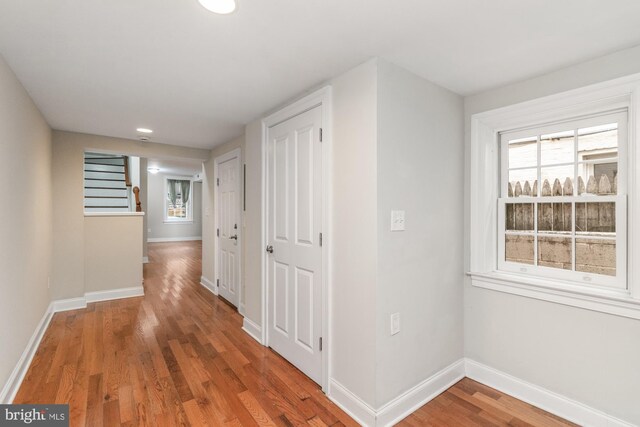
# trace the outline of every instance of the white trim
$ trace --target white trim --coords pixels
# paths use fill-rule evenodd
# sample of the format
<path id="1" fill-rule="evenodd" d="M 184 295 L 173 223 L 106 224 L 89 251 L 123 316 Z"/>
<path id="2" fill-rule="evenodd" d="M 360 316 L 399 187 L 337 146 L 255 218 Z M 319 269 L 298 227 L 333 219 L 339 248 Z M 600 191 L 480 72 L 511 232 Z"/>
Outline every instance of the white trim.
<path id="1" fill-rule="evenodd" d="M 465 377 L 465 361 L 461 359 L 443 369 L 381 407 L 377 412 L 376 420 L 376 424 L 380 426 L 391 426 L 399 422 L 436 397 Z"/>
<path id="2" fill-rule="evenodd" d="M 357 422 L 363 426 L 368 427 L 372 427 L 376 425 L 376 411 L 370 406 L 336 380 L 332 378 L 329 381 L 329 392 L 327 397 Z"/>
<path id="3" fill-rule="evenodd" d="M 257 341 L 258 343 L 263 344 L 261 340 L 262 334 L 262 328 L 248 318 L 244 316 L 243 321 L 242 331 L 243 330 L 249 335 Z"/>
<path id="4" fill-rule="evenodd" d="M 332 184 L 332 90 L 331 86 L 326 86 L 281 109 L 262 120 L 262 183 L 261 206 L 262 248 L 266 248 L 267 242 L 267 155 L 268 129 L 278 124 L 318 106 L 322 108 L 322 230 L 324 243 L 322 249 L 322 334 L 324 346 L 322 354 L 322 390 L 328 394 L 331 374 L 331 355 L 332 344 L 330 331 L 331 323 L 331 267 L 332 241 L 331 237 L 332 227 L 331 216 Z M 261 285 L 262 325 L 268 325 L 267 264 L 267 255 L 266 250 L 261 258 Z M 262 327 L 262 342 L 268 346 L 268 327 Z"/>
<path id="5" fill-rule="evenodd" d="M 144 216 L 146 212 L 85 212 L 83 217 L 137 217 Z"/>
<path id="6" fill-rule="evenodd" d="M 206 289 L 216 296 L 218 295 L 218 290 L 216 285 L 211 281 L 202 275 L 200 279 L 200 284 Z"/>
<path id="7" fill-rule="evenodd" d="M 149 263 L 149 258 L 146 256 L 145 255 L 142 259 L 143 264 L 145 264 Z"/>
<path id="8" fill-rule="evenodd" d="M 518 104 L 476 114 L 471 117 L 470 225 L 470 271 L 472 285 L 500 291 L 628 317 L 638 318 L 640 313 L 631 313 L 640 309 L 640 283 L 634 279 L 635 270 L 640 266 L 640 250 L 636 249 L 640 244 L 640 210 L 640 173 L 635 172 L 640 162 L 640 150 L 635 148 L 640 134 L 640 73 L 630 76 Z M 621 303 L 614 303 L 595 288 L 591 290 L 587 285 L 577 289 L 569 287 L 554 290 L 550 281 L 541 287 L 520 275 L 510 275 L 510 280 L 503 280 L 501 272 L 497 272 L 498 262 L 498 216 L 497 209 L 500 185 L 500 171 L 498 133 L 530 126 L 567 120 L 595 113 L 618 110 L 623 108 L 628 109 L 628 178 L 627 182 L 628 206 L 627 282 L 629 288 L 626 294 L 618 297 Z"/>
<path id="9" fill-rule="evenodd" d="M 168 237 L 152 238 L 148 238 L 147 241 L 149 243 L 172 242 L 191 241 L 197 241 L 202 240 L 202 236 L 193 236 L 191 237 Z"/>
<path id="10" fill-rule="evenodd" d="M 2 389 L 0 392 L 0 404 L 8 404 L 12 403 L 15 396 L 18 391 L 31 364 L 37 350 L 54 314 L 60 312 L 79 309 L 83 309 L 87 307 L 87 302 L 93 302 L 141 296 L 145 295 L 143 287 L 133 287 L 106 291 L 85 293 L 84 297 L 80 297 L 61 300 L 55 300 L 50 303 L 47 308 L 14 368 Z"/>
<path id="11" fill-rule="evenodd" d="M 245 307 L 245 303 L 241 302 L 240 303 L 238 307 L 238 311 L 243 317 L 247 317 L 245 316 L 246 312 Z"/>
<path id="12" fill-rule="evenodd" d="M 238 248 L 237 254 L 238 258 L 238 308 L 239 308 L 243 297 L 242 293 L 243 287 L 243 272 L 242 265 L 243 243 L 245 234 L 243 201 L 244 199 L 244 174 L 242 173 L 243 163 L 242 151 L 239 146 L 215 158 L 213 166 L 213 180 L 214 194 L 213 198 L 214 204 L 214 231 L 219 229 L 218 219 L 218 184 L 217 186 L 219 164 L 223 163 L 234 158 L 238 158 L 238 191 L 239 195 L 238 200 L 239 227 L 238 231 L 239 237 L 237 240 Z M 214 235 L 214 273 L 217 279 L 219 279 L 219 267 L 218 263 L 219 257 L 219 237 L 216 231 Z M 218 290 L 215 295 L 218 295 Z"/>
<path id="13" fill-rule="evenodd" d="M 194 182 L 192 176 L 170 175 L 163 175 L 164 188 L 164 192 L 162 196 L 163 200 L 163 224 L 191 224 L 194 222 L 193 217 L 193 190 Z M 168 189 L 168 181 L 170 179 L 190 182 L 189 199 L 187 203 L 187 218 L 174 218 L 172 219 L 168 217 L 169 200 L 167 199 Z"/>
<path id="14" fill-rule="evenodd" d="M 0 393 L 0 404 L 8 404 L 12 403 L 19 389 L 38 348 L 54 314 L 54 304 L 50 303 L 29 340 L 25 348 L 8 378 Z"/>
<path id="15" fill-rule="evenodd" d="M 475 273 L 469 273 L 472 279 L 473 286 L 560 304 L 636 319 L 640 319 L 640 300 L 631 298 L 626 293 L 602 290 L 594 290 L 590 292 L 584 292 L 584 286 L 573 290 L 568 283 L 565 289 L 558 288 L 557 281 L 538 278 L 527 278 L 512 274 L 494 272 L 485 274 Z"/>
<path id="16" fill-rule="evenodd" d="M 123 299 L 127 298 L 144 296 L 144 288 L 141 286 L 135 286 L 137 287 L 122 288 L 110 290 L 91 292 L 85 293 L 85 298 L 88 303 L 111 300 Z"/>
<path id="17" fill-rule="evenodd" d="M 52 301 L 52 308 L 53 312 L 61 312 L 80 309 L 83 309 L 87 307 L 87 301 L 85 297 L 78 297 L 76 298 L 66 299 L 60 300 L 56 300 Z"/>
<path id="18" fill-rule="evenodd" d="M 465 366 L 466 376 L 472 379 L 558 416 L 580 425 L 599 427 L 632 427 L 633 425 L 603 412 L 566 397 L 479 363 L 470 359 L 465 359 Z"/>
<path id="19" fill-rule="evenodd" d="M 465 359 L 460 359 L 403 393 L 376 410 L 367 404 L 334 379 L 330 379 L 330 387 L 329 398 L 359 423 L 369 426 L 391 426 L 399 422 L 436 397 L 465 377 Z"/>

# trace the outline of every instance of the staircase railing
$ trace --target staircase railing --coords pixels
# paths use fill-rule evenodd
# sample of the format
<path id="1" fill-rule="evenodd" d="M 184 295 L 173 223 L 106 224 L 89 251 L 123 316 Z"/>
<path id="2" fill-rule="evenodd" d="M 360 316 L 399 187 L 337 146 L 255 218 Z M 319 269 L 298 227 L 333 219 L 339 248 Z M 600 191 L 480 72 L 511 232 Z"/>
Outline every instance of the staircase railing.
<path id="1" fill-rule="evenodd" d="M 135 197 L 136 209 L 135 211 L 138 212 L 142 212 L 140 197 L 139 195 L 140 191 L 139 187 L 135 186 L 137 187 L 133 187 L 133 190 L 132 190 Z"/>

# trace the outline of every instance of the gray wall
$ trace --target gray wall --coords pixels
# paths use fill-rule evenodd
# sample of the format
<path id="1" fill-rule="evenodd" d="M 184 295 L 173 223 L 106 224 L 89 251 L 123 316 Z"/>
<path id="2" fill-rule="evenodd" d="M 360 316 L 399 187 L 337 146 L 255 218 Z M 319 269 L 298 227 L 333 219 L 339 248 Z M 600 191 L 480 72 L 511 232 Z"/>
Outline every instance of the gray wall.
<path id="1" fill-rule="evenodd" d="M 148 186 L 147 197 L 147 221 L 148 239 L 177 238 L 194 238 L 202 236 L 202 191 L 203 187 L 202 183 L 196 182 L 193 183 L 193 194 L 191 195 L 193 204 L 193 221 L 182 223 L 164 223 L 165 193 L 165 182 L 166 174 L 153 174 L 147 173 Z"/>
<path id="2" fill-rule="evenodd" d="M 0 271 L 2 275 L 0 282 L 0 325 L 3 325 L 0 349 L 0 385 L 4 385 L 8 379 L 49 304 L 48 279 L 51 274 L 52 229 L 51 154 L 51 132 L 49 127 L 28 94 L 0 55 L 0 182 L 4 183 L 2 214 L 3 219 L 0 223 Z"/>
<path id="3" fill-rule="evenodd" d="M 463 198 L 464 156 L 463 133 L 463 98 L 388 62 L 378 60 L 378 130 L 377 183 L 378 236 L 376 317 L 377 321 L 376 362 L 377 407 L 381 406 L 437 372 L 463 358 L 463 289 L 460 283 L 464 279 L 463 262 Z M 392 210 L 406 210 L 406 232 L 390 232 L 390 214 Z M 401 332 L 390 336 L 390 315 L 397 312 L 401 314 Z"/>
<path id="4" fill-rule="evenodd" d="M 640 370 L 637 365 L 640 358 L 640 321 L 473 287 L 467 278 L 465 282 L 465 353 L 467 357 L 640 426 Z M 640 46 L 568 68 L 540 77 L 465 98 L 466 166 L 465 171 L 469 171 L 470 135 L 470 118 L 472 114 L 580 87 L 626 75 L 640 72 Z M 465 237 L 470 227 L 468 201 L 465 210 Z M 469 244 L 468 237 L 465 246 L 465 272 L 469 267 Z M 465 177 L 465 201 L 469 200 L 470 177 Z"/>

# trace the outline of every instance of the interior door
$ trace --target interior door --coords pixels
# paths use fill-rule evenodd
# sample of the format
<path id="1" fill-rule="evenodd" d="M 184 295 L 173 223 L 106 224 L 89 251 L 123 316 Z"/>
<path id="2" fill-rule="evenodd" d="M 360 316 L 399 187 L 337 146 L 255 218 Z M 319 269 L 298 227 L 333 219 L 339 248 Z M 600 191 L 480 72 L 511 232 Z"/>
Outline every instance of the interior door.
<path id="1" fill-rule="evenodd" d="M 240 180 L 240 158 L 236 155 L 218 164 L 217 174 L 218 238 L 218 265 L 219 295 L 237 307 L 239 303 L 239 277 L 240 273 L 239 242 L 241 229 L 239 208 Z"/>
<path id="2" fill-rule="evenodd" d="M 271 347 L 317 383 L 321 383 L 322 375 L 321 339 L 322 323 L 322 254 L 320 237 L 322 220 L 322 155 L 320 130 L 321 122 L 321 107 L 317 107 L 274 126 L 268 130 L 267 165 L 268 195 L 267 220 L 268 329 L 268 342 Z"/>

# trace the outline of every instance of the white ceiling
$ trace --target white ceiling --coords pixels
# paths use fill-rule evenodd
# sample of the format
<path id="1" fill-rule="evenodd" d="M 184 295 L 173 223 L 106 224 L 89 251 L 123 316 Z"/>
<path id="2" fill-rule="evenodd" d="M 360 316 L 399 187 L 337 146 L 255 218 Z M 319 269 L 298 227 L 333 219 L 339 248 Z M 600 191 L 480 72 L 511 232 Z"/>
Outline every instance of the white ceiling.
<path id="1" fill-rule="evenodd" d="M 135 127 L 149 127 L 155 130 L 152 141 L 210 148 L 242 133 L 243 125 L 305 90 L 378 55 L 461 94 L 469 94 L 544 73 L 640 43 L 640 0 L 240 0 L 237 12 L 223 17 L 206 11 L 194 0 L 1 0 L 0 5 L 0 50 L 54 128 L 135 139 Z"/>
<path id="2" fill-rule="evenodd" d="M 160 169 L 159 173 L 164 174 L 187 176 L 192 176 L 198 173 L 202 172 L 202 161 L 186 159 L 170 159 L 148 158 L 147 168 L 158 168 Z"/>

